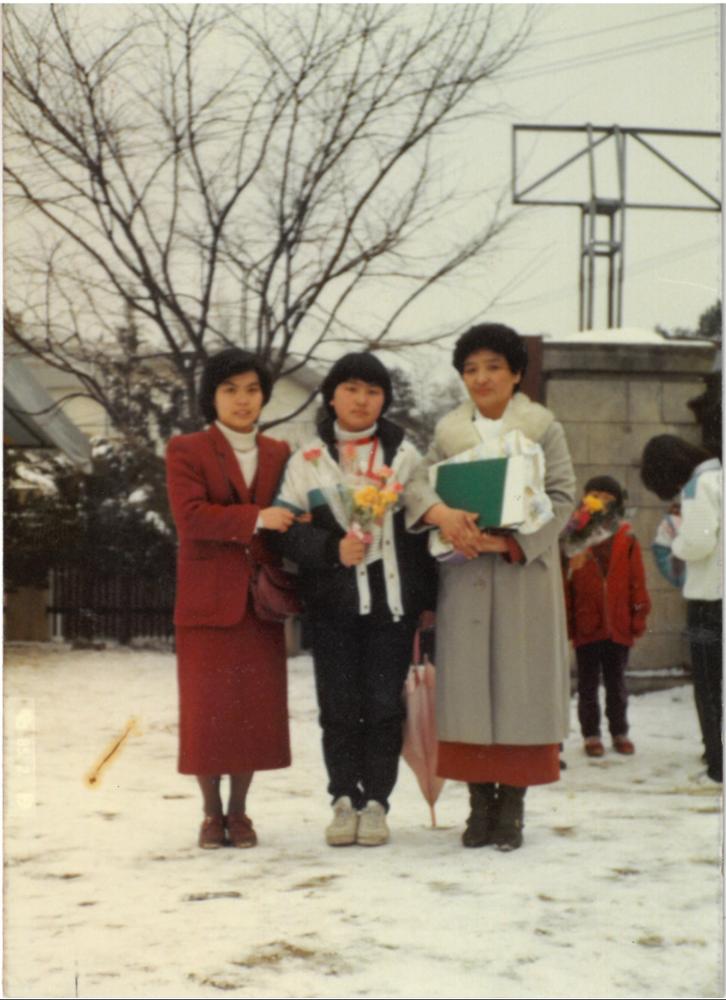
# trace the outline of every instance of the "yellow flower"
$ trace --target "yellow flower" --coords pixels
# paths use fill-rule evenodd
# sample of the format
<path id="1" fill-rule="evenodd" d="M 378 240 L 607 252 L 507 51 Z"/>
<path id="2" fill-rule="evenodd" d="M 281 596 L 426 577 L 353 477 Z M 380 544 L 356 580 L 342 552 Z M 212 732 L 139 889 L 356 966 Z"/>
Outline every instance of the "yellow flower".
<path id="1" fill-rule="evenodd" d="M 372 486 L 364 486 L 354 492 L 353 498 L 356 505 L 362 507 L 371 507 L 377 502 L 378 492 L 376 488 Z"/>
<path id="2" fill-rule="evenodd" d="M 603 502 L 598 498 L 587 494 L 583 500 L 583 504 L 590 513 L 596 513 L 601 511 L 605 508 Z"/>
<path id="3" fill-rule="evenodd" d="M 387 506 L 388 506 L 396 502 L 398 498 L 398 494 L 390 490 L 382 490 L 380 496 L 380 500 Z"/>

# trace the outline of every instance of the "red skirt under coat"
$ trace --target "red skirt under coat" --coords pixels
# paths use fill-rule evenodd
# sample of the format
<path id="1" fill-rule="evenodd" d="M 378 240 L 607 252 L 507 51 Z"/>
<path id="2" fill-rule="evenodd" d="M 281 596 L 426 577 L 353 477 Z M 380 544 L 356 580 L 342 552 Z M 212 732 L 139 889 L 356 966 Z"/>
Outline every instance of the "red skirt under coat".
<path id="1" fill-rule="evenodd" d="M 439 742 L 437 774 L 441 777 L 472 783 L 486 783 L 493 782 L 519 787 L 550 783 L 560 779 L 559 744 L 537 745 L 506 745 L 502 744 L 480 745 L 451 742 Z"/>
<path id="2" fill-rule="evenodd" d="M 241 623 L 228 627 L 176 626 L 177 668 L 180 712 L 178 769 L 182 774 L 219 775 L 282 768 L 291 764 L 288 716 L 286 656 L 283 626 L 259 621 L 249 607 Z"/>

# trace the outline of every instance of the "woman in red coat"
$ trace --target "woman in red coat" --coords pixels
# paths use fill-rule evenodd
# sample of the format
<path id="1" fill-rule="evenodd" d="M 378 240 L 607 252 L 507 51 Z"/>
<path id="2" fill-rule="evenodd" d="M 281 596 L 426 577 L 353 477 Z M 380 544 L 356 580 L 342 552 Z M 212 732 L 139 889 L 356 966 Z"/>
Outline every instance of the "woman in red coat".
<path id="1" fill-rule="evenodd" d="M 265 542 L 265 531 L 285 532 L 295 517 L 287 510 L 271 506 L 290 451 L 285 443 L 257 434 L 256 422 L 271 393 L 271 378 L 256 356 L 233 347 L 210 358 L 200 380 L 200 410 L 211 425 L 203 431 L 170 439 L 167 451 L 167 487 L 179 541 L 175 618 L 180 708 L 179 772 L 196 776 L 202 792 L 204 816 L 199 838 L 200 847 L 216 848 L 228 842 L 237 847 L 252 847 L 257 839 L 246 809 L 247 793 L 254 771 L 287 767 L 290 763 L 285 645 L 282 625 L 260 621 L 252 609 L 249 592 L 250 568 L 255 563 L 276 561 Z M 226 815 L 220 793 L 221 776 L 230 776 L 230 793 Z"/>
<path id="2" fill-rule="evenodd" d="M 621 519 L 624 514 L 624 493 L 618 481 L 607 475 L 592 477 L 585 486 L 584 495 L 603 503 L 607 518 L 583 545 L 569 544 L 565 535 L 565 552 L 569 557 L 565 581 L 565 590 L 569 635 L 575 647 L 578 677 L 578 715 L 587 755 L 599 758 L 606 751 L 601 739 L 598 691 L 601 670 L 606 694 L 606 714 L 614 748 L 619 753 L 632 754 L 636 748 L 628 736 L 626 670 L 630 647 L 644 632 L 651 605 L 646 586 L 641 550 L 629 524 Z"/>

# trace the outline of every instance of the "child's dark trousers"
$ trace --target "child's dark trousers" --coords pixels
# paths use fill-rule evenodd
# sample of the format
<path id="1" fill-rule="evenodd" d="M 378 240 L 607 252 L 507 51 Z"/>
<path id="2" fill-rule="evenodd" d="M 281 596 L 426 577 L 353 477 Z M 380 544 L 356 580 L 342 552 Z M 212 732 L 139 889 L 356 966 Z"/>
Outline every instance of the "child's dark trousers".
<path id="1" fill-rule="evenodd" d="M 598 691 L 601 671 L 606 694 L 605 709 L 609 730 L 612 737 L 627 735 L 628 730 L 627 717 L 627 692 L 625 676 L 630 647 L 608 640 L 603 640 L 576 647 L 578 682 L 578 715 L 583 738 L 601 737 Z"/>
<path id="2" fill-rule="evenodd" d="M 388 809 L 390 795 L 396 782 L 402 743 L 405 714 L 403 687 L 411 660 L 416 619 L 410 615 L 394 621 L 387 607 L 380 563 L 369 572 L 372 597 L 371 614 L 336 620 L 312 619 L 312 646 L 324 758 L 329 780 L 328 790 L 333 799 L 348 795 L 356 809 L 361 809 L 368 801 L 375 800 Z"/>

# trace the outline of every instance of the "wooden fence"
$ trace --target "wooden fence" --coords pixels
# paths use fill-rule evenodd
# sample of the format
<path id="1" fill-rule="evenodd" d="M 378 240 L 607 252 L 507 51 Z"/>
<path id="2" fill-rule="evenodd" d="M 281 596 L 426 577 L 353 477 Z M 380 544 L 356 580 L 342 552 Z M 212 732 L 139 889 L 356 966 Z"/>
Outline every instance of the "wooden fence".
<path id="1" fill-rule="evenodd" d="M 87 571 L 74 568 L 62 568 L 51 571 L 49 611 L 52 637 L 72 641 L 114 640 L 125 645 L 134 639 L 164 638 L 169 640 L 173 635 L 174 578 L 166 575 L 150 579 L 124 576 L 105 576 L 93 570 Z"/>

